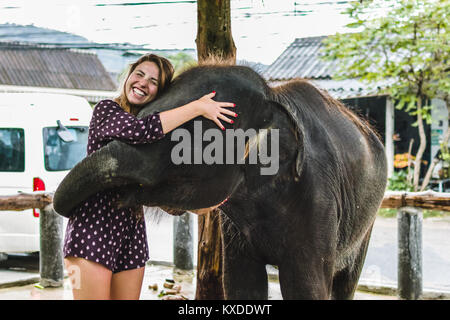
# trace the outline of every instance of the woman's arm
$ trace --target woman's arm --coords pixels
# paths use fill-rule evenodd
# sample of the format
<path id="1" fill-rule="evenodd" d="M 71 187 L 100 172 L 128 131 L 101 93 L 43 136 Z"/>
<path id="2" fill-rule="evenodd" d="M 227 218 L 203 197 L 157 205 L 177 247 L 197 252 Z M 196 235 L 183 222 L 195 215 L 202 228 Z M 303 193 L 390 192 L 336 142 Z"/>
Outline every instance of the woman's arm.
<path id="1" fill-rule="evenodd" d="M 220 128 L 224 129 L 219 119 L 232 123 L 234 121 L 224 116 L 224 114 L 230 115 L 236 117 L 236 113 L 224 108 L 229 107 L 234 107 L 234 103 L 221 102 L 217 102 L 211 99 L 215 96 L 215 91 L 183 106 L 173 109 L 158 113 L 139 119 L 133 115 L 124 111 L 117 103 L 111 100 L 104 100 L 98 103 L 94 110 L 91 124 L 95 127 L 94 133 L 97 139 L 101 141 L 109 141 L 115 139 L 131 144 L 138 144 L 149 143 L 161 139 L 169 132 L 186 122 L 199 116 L 202 116 L 215 122 Z"/>
<path id="2" fill-rule="evenodd" d="M 197 100 L 191 102 L 183 106 L 173 109 L 161 112 L 159 115 L 164 134 L 166 134 L 184 123 L 197 117 L 202 116 L 213 121 L 223 130 L 225 129 L 219 120 L 221 120 L 231 123 L 235 122 L 224 115 L 229 115 L 234 117 L 238 116 L 235 112 L 224 108 L 231 107 L 235 107 L 234 103 L 222 102 L 217 102 L 211 99 L 217 94 L 213 92 L 208 94 Z"/>
<path id="3" fill-rule="evenodd" d="M 160 121 L 159 114 L 153 114 L 141 119 L 137 118 L 133 115 L 124 111 L 117 103 L 111 100 L 104 100 L 99 102 L 94 109 L 91 125 L 96 140 L 101 141 L 119 140 L 129 144 L 140 144 L 149 143 L 160 139 L 164 137 L 164 135 Z"/>

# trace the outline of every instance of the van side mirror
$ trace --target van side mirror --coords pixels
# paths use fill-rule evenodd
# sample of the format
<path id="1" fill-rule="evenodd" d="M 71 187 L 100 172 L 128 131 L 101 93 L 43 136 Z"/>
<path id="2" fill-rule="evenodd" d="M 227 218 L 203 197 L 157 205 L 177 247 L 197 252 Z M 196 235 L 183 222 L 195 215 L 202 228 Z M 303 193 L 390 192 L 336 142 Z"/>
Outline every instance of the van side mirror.
<path id="1" fill-rule="evenodd" d="M 57 123 L 58 127 L 56 131 L 57 131 L 57 135 L 58 135 L 60 139 L 67 143 L 75 141 L 75 139 L 70 131 L 64 126 L 62 124 L 60 120 L 57 120 Z"/>

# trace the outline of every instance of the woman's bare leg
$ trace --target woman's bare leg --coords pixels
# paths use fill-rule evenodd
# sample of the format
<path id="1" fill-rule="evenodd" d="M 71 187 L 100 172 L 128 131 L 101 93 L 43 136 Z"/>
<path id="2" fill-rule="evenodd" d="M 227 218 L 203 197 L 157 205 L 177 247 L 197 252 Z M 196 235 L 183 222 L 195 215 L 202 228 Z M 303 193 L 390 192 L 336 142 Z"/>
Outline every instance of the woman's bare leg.
<path id="1" fill-rule="evenodd" d="M 81 258 L 71 257 L 65 258 L 66 269 L 71 280 L 73 296 L 74 300 L 110 300 L 110 294 L 112 274 L 111 270 L 98 263 Z"/>
<path id="2" fill-rule="evenodd" d="M 145 270 L 145 266 L 137 269 L 127 270 L 116 273 L 112 275 L 111 286 L 111 300 L 139 300 Z"/>

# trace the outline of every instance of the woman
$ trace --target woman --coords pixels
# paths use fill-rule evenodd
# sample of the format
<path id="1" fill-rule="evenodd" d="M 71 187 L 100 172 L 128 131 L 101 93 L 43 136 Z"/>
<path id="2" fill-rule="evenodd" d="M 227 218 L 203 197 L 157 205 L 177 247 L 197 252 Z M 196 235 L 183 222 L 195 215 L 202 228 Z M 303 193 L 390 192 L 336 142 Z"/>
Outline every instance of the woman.
<path id="1" fill-rule="evenodd" d="M 66 267 L 72 279 L 74 299 L 139 299 L 145 268 L 145 264 L 149 257 L 145 226 L 142 209 L 120 208 L 114 203 L 118 196 L 114 190 L 96 193 L 75 209 L 68 222 L 64 246 L 64 252 Z M 141 107 L 158 97 L 170 84 L 173 74 L 173 67 L 167 59 L 151 54 L 143 56 L 131 65 L 119 97 L 114 100 L 102 100 L 95 106 L 89 129 L 88 154 L 92 153 L 113 140 L 118 140 L 132 144 L 150 143 L 164 137 L 167 133 L 186 122 L 198 116 L 202 116 L 213 121 L 223 130 L 222 120 L 232 124 L 234 122 L 225 115 L 237 117 L 236 113 L 225 108 L 235 106 L 231 103 L 214 101 L 215 91 L 183 106 L 139 119 L 135 117 Z"/>

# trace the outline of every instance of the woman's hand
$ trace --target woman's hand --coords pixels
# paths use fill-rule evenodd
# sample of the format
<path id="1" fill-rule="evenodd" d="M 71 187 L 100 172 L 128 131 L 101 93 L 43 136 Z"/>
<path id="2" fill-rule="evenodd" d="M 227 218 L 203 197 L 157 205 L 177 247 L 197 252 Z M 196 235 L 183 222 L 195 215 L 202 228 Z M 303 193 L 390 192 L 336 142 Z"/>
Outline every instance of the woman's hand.
<path id="1" fill-rule="evenodd" d="M 214 92 L 206 95 L 199 99 L 177 108 L 164 111 L 159 114 L 163 133 L 166 134 L 186 122 L 199 116 L 202 116 L 213 121 L 223 130 L 226 128 L 222 125 L 221 120 L 232 124 L 234 121 L 224 115 L 227 115 L 233 117 L 237 117 L 237 114 L 233 111 L 226 109 L 226 108 L 235 106 L 235 103 L 221 102 L 217 102 L 211 99 L 217 94 Z"/>
<path id="2" fill-rule="evenodd" d="M 237 113 L 232 111 L 225 108 L 231 107 L 235 107 L 235 103 L 223 102 L 218 102 L 211 99 L 217 94 L 214 90 L 213 92 L 206 95 L 199 99 L 192 102 L 192 103 L 198 111 L 199 114 L 204 117 L 215 122 L 223 131 L 226 128 L 222 125 L 221 120 L 225 121 L 232 124 L 234 121 L 226 116 L 237 117 Z"/>

